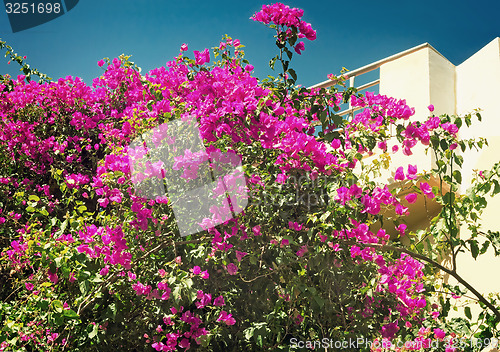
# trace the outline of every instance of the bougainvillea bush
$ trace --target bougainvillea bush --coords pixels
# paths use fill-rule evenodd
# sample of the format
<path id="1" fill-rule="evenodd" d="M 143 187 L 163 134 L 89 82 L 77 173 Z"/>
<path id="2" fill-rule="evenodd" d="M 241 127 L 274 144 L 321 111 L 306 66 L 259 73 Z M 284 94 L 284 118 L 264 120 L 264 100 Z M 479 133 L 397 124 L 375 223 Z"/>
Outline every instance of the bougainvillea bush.
<path id="1" fill-rule="evenodd" d="M 54 81 L 32 69 L 3 41 L 2 46 L 25 73 L 14 79 L 3 75 L 0 85 L 0 241 L 2 247 L 0 309 L 0 351 L 186 351 L 282 351 L 341 347 L 356 350 L 390 350 L 398 339 L 408 342 L 407 350 L 472 351 L 482 346 L 460 343 L 460 338 L 493 338 L 499 316 L 497 297 L 485 297 L 459 276 L 455 266 L 441 265 L 440 257 L 466 250 L 476 257 L 491 247 L 498 253 L 498 233 L 481 233 L 479 216 L 486 203 L 486 194 L 499 192 L 498 167 L 478 175 L 469 194 L 457 194 L 462 160 L 458 150 L 483 147 L 484 141 L 463 141 L 456 138 L 460 128 L 479 113 L 463 117 L 432 115 L 424 122 L 412 122 L 414 110 L 403 101 L 345 88 L 345 76 L 329 76 L 336 84 L 327 89 L 307 89 L 296 85 L 297 75 L 290 65 L 293 55 L 303 53 L 307 41 L 316 39 L 316 31 L 302 19 L 304 11 L 278 4 L 266 5 L 251 18 L 274 31 L 278 53 L 270 62 L 278 77 L 261 80 L 253 76 L 253 67 L 244 57 L 240 40 L 225 36 L 217 47 L 189 54 L 185 43 L 172 61 L 143 75 L 127 56 L 98 62 L 104 73 L 90 85 L 70 76 Z M 165 165 L 158 161 L 133 162 L 129 146 L 151 131 L 167 130 L 175 121 L 196 121 L 205 150 L 184 149 L 172 160 L 178 179 L 193 186 L 206 171 L 203 164 L 215 170 L 218 159 L 226 166 L 242 165 L 217 193 L 241 192 L 241 211 L 210 206 L 211 215 L 199 222 L 198 232 L 182 235 L 174 211 L 177 201 L 169 192 L 153 195 L 143 191 L 155 185 L 165 186 Z M 411 232 L 404 223 L 411 204 L 424 197 L 440 203 L 442 209 L 426 230 Z M 484 308 L 477 324 L 466 307 L 461 318 L 447 319 L 455 298 L 468 292 Z M 420 143 L 437 157 L 435 169 L 425 172 L 411 162 L 412 149 Z M 375 183 L 377 171 L 387 168 L 395 173 L 392 186 Z M 362 111 L 349 120 L 337 114 L 341 104 L 348 102 Z M 408 155 L 408 164 L 395 166 L 387 161 L 394 152 Z M 461 285 L 451 287 L 438 280 L 444 273 L 456 278 Z M 470 223 L 471 238 L 460 238 L 458 223 Z M 148 144 L 142 157 L 154 152 Z M 238 155 L 234 164 L 229 160 L 228 155 Z M 442 187 L 431 186 L 434 178 Z M 169 136 L 182 140 L 182 134 Z"/>

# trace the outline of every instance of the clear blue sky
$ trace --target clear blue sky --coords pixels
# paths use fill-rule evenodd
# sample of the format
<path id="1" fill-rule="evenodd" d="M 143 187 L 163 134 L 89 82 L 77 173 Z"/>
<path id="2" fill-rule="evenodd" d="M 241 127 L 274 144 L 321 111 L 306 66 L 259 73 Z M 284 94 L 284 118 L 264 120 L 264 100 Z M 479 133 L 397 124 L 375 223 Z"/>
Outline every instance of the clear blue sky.
<path id="1" fill-rule="evenodd" d="M 268 61 L 276 53 L 271 31 L 248 18 L 265 2 L 257 1 L 197 1 L 147 0 L 142 1 L 106 0 L 81 0 L 76 7 L 64 15 L 40 26 L 12 34 L 5 11 L 0 12 L 0 37 L 14 47 L 19 54 L 27 55 L 29 64 L 55 79 L 69 75 L 81 77 L 88 83 L 103 72 L 95 63 L 103 57 L 113 58 L 123 53 L 133 55 L 132 60 L 142 68 L 144 73 L 155 67 L 161 66 L 177 54 L 181 45 L 187 42 L 190 52 L 218 45 L 220 39 L 224 33 L 238 39 L 245 45 L 246 56 L 255 67 L 255 73 L 259 78 L 269 74 Z M 304 19 L 317 30 L 317 41 L 305 43 L 306 49 L 301 56 L 295 56 L 292 63 L 298 74 L 298 82 L 306 86 L 325 80 L 328 73 L 338 73 L 343 66 L 354 69 L 427 41 L 454 64 L 459 64 L 500 34 L 500 0 L 426 0 L 416 1 L 394 0 L 360 0 L 354 1 L 294 0 L 283 3 L 304 9 Z M 0 73 L 19 74 L 16 64 L 7 65 L 2 53 L 0 60 Z"/>

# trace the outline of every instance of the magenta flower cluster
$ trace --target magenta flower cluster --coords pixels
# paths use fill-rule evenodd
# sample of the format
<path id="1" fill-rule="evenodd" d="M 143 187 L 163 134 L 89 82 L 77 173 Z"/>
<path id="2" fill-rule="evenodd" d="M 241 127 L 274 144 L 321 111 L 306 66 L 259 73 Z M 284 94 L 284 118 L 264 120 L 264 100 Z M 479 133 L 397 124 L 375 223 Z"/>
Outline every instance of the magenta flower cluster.
<path id="1" fill-rule="evenodd" d="M 133 180 L 130 155 L 125 155 L 126 148 L 137 135 L 175 116 L 194 117 L 199 124 L 201 137 L 207 146 L 206 152 L 194 153 L 189 150 L 174 160 L 174 169 L 182 171 L 182 179 L 196 180 L 202 163 L 210 161 L 214 165 L 226 155 L 250 146 L 271 156 L 267 163 L 278 170 L 271 180 L 284 185 L 292 174 L 308 174 L 312 177 L 351 174 L 360 163 L 352 154 L 371 154 L 372 150 L 358 142 L 359 135 L 378 136 L 378 132 L 392 124 L 405 123 L 401 143 L 391 150 L 409 155 L 417 144 L 429 145 L 432 132 L 438 131 L 452 138 L 457 136 L 458 126 L 431 115 L 425 123 L 409 122 L 414 112 L 404 101 L 370 93 L 363 96 L 351 95 L 351 106 L 365 108 L 346 125 L 343 137 L 326 142 L 314 136 L 314 124 L 320 120 L 321 112 L 311 112 L 311 106 L 296 104 L 290 96 L 281 96 L 252 76 L 253 65 L 242 66 L 239 40 L 227 39 L 219 44 L 219 51 L 235 48 L 235 55 L 219 65 L 210 66 L 210 50 L 194 51 L 194 60 L 182 57 L 188 45 L 181 46 L 181 54 L 163 67 L 153 69 L 143 76 L 115 58 L 106 68 L 104 60 L 97 63 L 106 70 L 88 86 L 78 78 L 68 77 L 44 84 L 28 82 L 21 76 L 9 86 L 0 83 L 0 143 L 15 165 L 21 165 L 27 176 L 1 175 L 0 184 L 7 200 L 17 201 L 20 186 L 28 195 L 16 203 L 23 211 L 1 210 L 0 224 L 17 229 L 5 253 L 12 270 L 17 273 L 30 272 L 20 288 L 28 295 L 42 295 L 41 287 L 77 284 L 84 288 L 85 281 L 80 274 L 70 270 L 46 268 L 56 261 L 41 246 L 41 237 L 46 235 L 56 251 L 70 251 L 99 265 L 97 281 L 115 276 L 131 293 L 130 297 L 166 304 L 172 314 L 161 318 L 152 336 L 144 336 L 157 352 L 194 348 L 209 333 L 208 324 L 217 324 L 215 329 L 229 328 L 240 323 L 239 318 L 222 296 L 193 287 L 193 306 L 186 308 L 175 304 L 174 272 L 155 268 L 153 279 L 133 268 L 156 247 L 151 238 L 161 239 L 168 216 L 157 212 L 172 200 L 166 196 L 148 200 L 133 190 L 132 184 L 150 178 L 163 179 L 162 162 L 145 164 L 150 173 Z M 265 238 L 273 250 L 289 253 L 296 262 L 306 262 L 318 247 L 335 255 L 344 250 L 348 259 L 373 266 L 377 272 L 376 294 L 392 294 L 397 302 L 380 330 L 380 335 L 389 341 L 408 322 L 420 323 L 428 304 L 424 295 L 423 264 L 404 253 L 391 260 L 377 253 L 376 247 L 388 244 L 391 235 L 387 229 L 374 229 L 350 215 L 343 226 L 316 234 L 308 234 L 310 241 L 298 242 L 294 239 L 309 231 L 308 223 L 296 220 L 283 224 L 281 233 L 268 233 L 267 224 L 248 224 L 237 218 L 215 227 L 224 209 L 212 207 L 212 218 L 203 220 L 209 255 L 196 265 L 190 264 L 182 275 L 199 286 L 223 275 L 226 280 L 237 280 L 245 275 L 247 261 L 256 260 L 248 245 Z M 395 169 L 394 181 L 415 184 L 414 190 L 400 199 L 387 186 L 343 185 L 333 190 L 333 202 L 345 213 L 356 210 L 365 218 L 372 219 L 390 208 L 397 216 L 396 235 L 405 236 L 407 228 L 402 220 L 421 193 L 430 199 L 436 196 L 430 184 L 422 181 L 415 164 Z M 317 33 L 302 18 L 304 11 L 278 3 L 264 6 L 251 19 L 276 27 L 279 35 L 288 40 L 295 36 L 315 41 Z M 74 219 L 55 221 L 47 232 L 39 219 L 71 208 L 61 195 L 67 193 L 77 201 Z M 124 212 L 128 223 L 98 226 L 86 220 Z M 269 181 L 253 172 L 247 176 L 249 190 L 265 188 Z M 362 316 L 369 318 L 382 301 L 367 296 Z M 42 335 L 45 344 L 66 344 L 58 333 L 46 330 Z M 216 193 L 244 187 L 228 177 L 226 184 L 217 188 Z M 319 90 L 298 93 L 299 100 L 316 100 Z M 96 215 L 82 220 L 85 212 L 95 198 Z M 336 107 L 343 99 L 342 93 L 336 93 L 326 109 Z M 290 316 L 298 326 L 307 316 L 294 311 Z M 291 294 L 279 292 L 279 297 L 288 304 L 292 301 Z M 387 139 L 379 138 L 377 146 L 387 152 Z M 183 266 L 179 256 L 169 264 L 176 268 Z M 435 337 L 442 340 L 447 333 L 436 328 Z M 292 44 L 299 54 L 304 48 L 304 42 Z M 424 331 L 418 339 L 428 339 L 431 331 Z M 134 157 L 141 158 L 147 152 L 138 150 Z M 46 267 L 32 265 L 36 261 L 47 263 Z M 20 337 L 33 340 L 29 332 Z M 343 249 L 338 243 L 352 243 Z M 349 318 L 355 319 L 354 313 L 348 310 Z M 56 134 L 63 127 L 67 134 Z M 63 310 L 71 309 L 66 301 Z M 338 128 L 332 124 L 326 131 Z M 37 220 L 30 218 L 35 211 Z M 213 271 L 207 265 L 219 268 Z"/>
<path id="2" fill-rule="evenodd" d="M 288 39 L 292 37 L 294 29 L 295 30 L 298 38 L 305 38 L 312 41 L 316 39 L 316 32 L 309 23 L 301 20 L 304 12 L 302 9 L 295 8 L 291 8 L 288 6 L 281 3 L 276 3 L 271 5 L 263 5 L 261 11 L 255 13 L 251 19 L 268 25 L 272 22 L 277 29 L 278 36 L 284 33 L 284 39 Z M 299 55 L 305 49 L 304 42 L 301 41 L 293 44 L 294 49 Z"/>

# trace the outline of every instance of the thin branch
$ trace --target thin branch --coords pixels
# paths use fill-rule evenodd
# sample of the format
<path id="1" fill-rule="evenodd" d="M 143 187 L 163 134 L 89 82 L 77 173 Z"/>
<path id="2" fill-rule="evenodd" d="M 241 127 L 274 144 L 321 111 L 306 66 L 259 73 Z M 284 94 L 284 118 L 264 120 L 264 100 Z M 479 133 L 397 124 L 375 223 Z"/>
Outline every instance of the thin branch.
<path id="1" fill-rule="evenodd" d="M 199 239 L 194 240 L 182 241 L 176 242 L 172 239 L 162 242 L 152 249 L 147 252 L 143 255 L 137 259 L 136 258 L 135 263 L 139 262 L 152 254 L 169 245 L 173 245 L 175 247 L 186 244 L 191 244 L 204 242 L 204 241 L 208 238 L 204 237 Z M 131 265 L 134 266 L 134 264 Z"/>
<path id="2" fill-rule="evenodd" d="M 462 295 L 459 297 L 464 297 L 478 302 L 480 300 L 477 298 L 466 295 Z M 454 293 L 450 292 L 443 291 L 437 290 L 433 292 L 440 293 L 441 293 L 449 295 L 454 295 Z"/>
<path id="3" fill-rule="evenodd" d="M 259 278 L 265 277 L 276 273 L 273 271 L 271 271 L 271 272 L 257 276 L 252 279 L 248 280 L 243 279 L 243 278 L 240 273 L 240 278 L 243 282 L 248 283 L 252 282 L 258 279 Z"/>
<path id="4" fill-rule="evenodd" d="M 473 293 L 478 299 L 481 302 L 485 305 L 495 314 L 497 322 L 500 322 L 500 311 L 483 296 L 471 285 L 460 276 L 455 270 L 451 270 L 443 266 L 437 262 L 423 255 L 408 250 L 404 248 L 401 248 L 388 245 L 375 244 L 371 244 L 348 242 L 349 244 L 353 244 L 378 249 L 384 251 L 393 251 L 407 254 L 414 258 L 419 259 L 426 262 L 450 275 L 456 279 L 460 283 Z"/>

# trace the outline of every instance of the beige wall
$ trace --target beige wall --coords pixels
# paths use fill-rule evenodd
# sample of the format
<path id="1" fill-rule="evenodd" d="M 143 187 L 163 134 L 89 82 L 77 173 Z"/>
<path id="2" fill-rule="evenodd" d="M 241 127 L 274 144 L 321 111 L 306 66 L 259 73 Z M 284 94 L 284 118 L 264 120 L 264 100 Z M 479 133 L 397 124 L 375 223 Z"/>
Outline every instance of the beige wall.
<path id="1" fill-rule="evenodd" d="M 471 128 L 462 127 L 460 138 L 473 138 L 484 137 L 488 138 L 489 146 L 479 152 L 464 152 L 463 182 L 460 190 L 461 194 L 470 186 L 474 169 L 484 170 L 490 168 L 495 163 L 500 161 L 500 39 L 498 37 L 463 63 L 456 67 L 433 48 L 429 46 L 381 66 L 380 71 L 380 93 L 406 100 L 409 105 L 416 108 L 415 120 L 424 121 L 429 115 L 427 105 L 434 104 L 436 114 L 463 115 L 471 112 L 478 107 L 482 109 L 483 122 L 479 123 L 475 120 Z M 457 265 L 459 274 L 482 293 L 500 292 L 500 258 L 494 256 L 490 249 L 486 254 L 475 260 L 468 254 L 459 255 Z M 489 204 L 483 215 L 481 224 L 485 230 L 500 230 L 500 196 L 488 200 Z M 393 169 L 400 165 L 418 164 L 419 171 L 431 169 L 432 161 L 420 148 L 410 157 L 405 158 L 401 156 L 393 157 Z M 414 210 L 408 223 L 412 223 L 427 211 L 423 208 Z M 461 237 L 466 240 L 469 235 L 465 226 L 461 227 Z M 383 181 L 391 179 L 386 174 Z"/>

